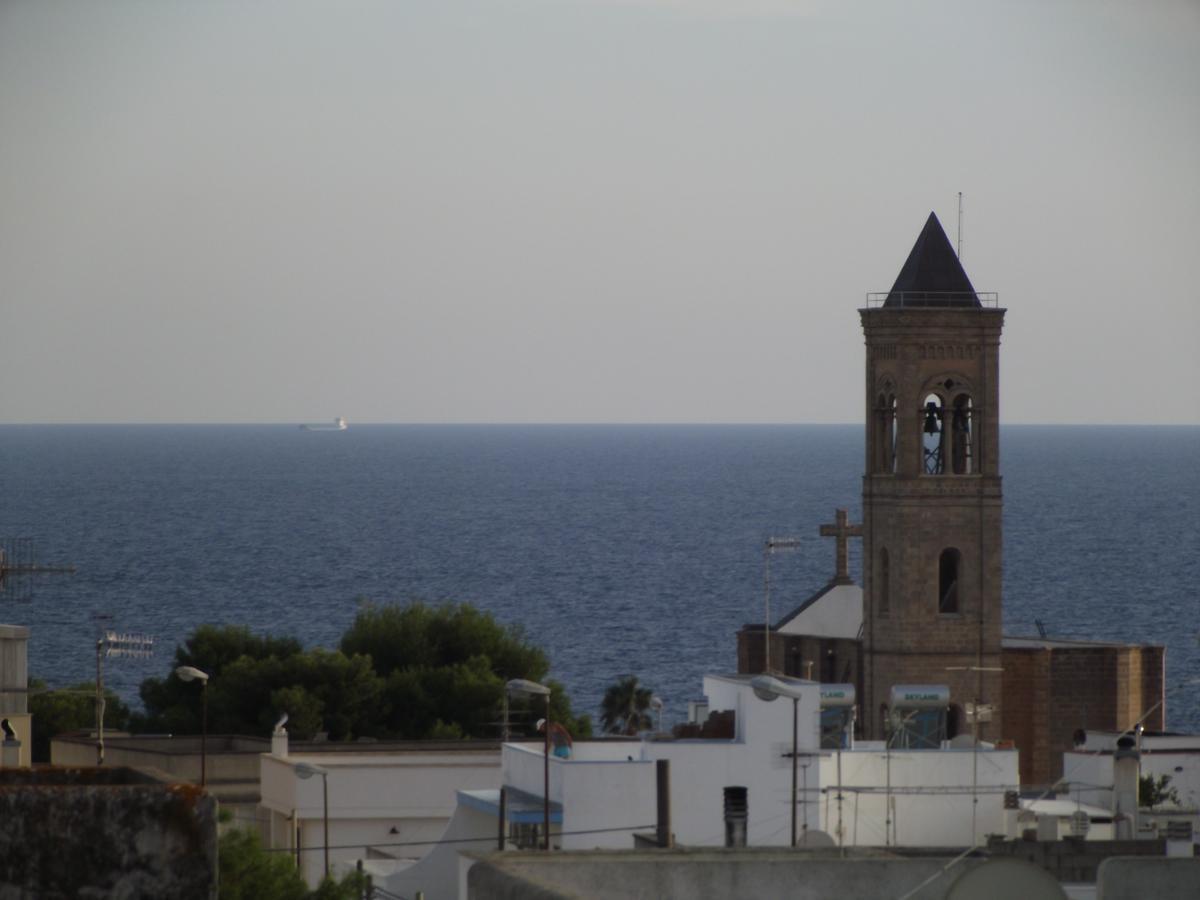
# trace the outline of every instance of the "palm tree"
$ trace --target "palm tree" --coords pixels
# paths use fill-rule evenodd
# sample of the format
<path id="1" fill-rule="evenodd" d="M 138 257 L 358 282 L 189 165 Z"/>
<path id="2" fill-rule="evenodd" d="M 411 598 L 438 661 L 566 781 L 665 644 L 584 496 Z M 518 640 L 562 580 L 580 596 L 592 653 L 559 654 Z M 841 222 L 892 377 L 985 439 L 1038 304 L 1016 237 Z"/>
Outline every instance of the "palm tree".
<path id="1" fill-rule="evenodd" d="M 652 722 L 647 710 L 650 704 L 652 693 L 650 689 L 639 686 L 637 677 L 631 674 L 621 677 L 605 691 L 601 706 L 601 720 L 603 732 L 611 734 L 636 735 L 639 731 L 651 728 Z"/>

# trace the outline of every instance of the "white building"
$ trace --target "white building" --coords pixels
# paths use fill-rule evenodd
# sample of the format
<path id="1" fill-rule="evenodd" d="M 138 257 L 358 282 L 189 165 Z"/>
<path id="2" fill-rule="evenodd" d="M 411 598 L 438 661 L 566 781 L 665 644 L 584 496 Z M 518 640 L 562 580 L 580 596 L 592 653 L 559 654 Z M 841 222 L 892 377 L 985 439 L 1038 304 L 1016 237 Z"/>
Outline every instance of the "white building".
<path id="1" fill-rule="evenodd" d="M 377 875 L 385 875 L 426 855 L 443 837 L 454 809 L 456 791 L 498 786 L 500 779 L 500 755 L 497 749 L 458 749 L 453 743 L 431 744 L 405 751 L 304 753 L 296 756 L 288 752 L 286 735 L 276 736 L 271 752 L 261 756 L 261 807 L 265 814 L 266 846 L 295 853 L 308 884 L 317 885 L 324 873 L 325 786 L 328 792 L 328 821 L 331 871 L 341 871 L 361 860 Z M 302 778 L 296 769 L 303 763 L 328 773 Z"/>
<path id="2" fill-rule="evenodd" d="M 1019 790 L 1018 753 L 1015 749 L 998 750 L 982 742 L 978 748 L 945 746 L 939 749 L 890 749 L 882 742 L 859 742 L 846 751 L 827 751 L 821 758 L 819 779 L 822 786 L 819 827 L 845 846 L 907 846 L 958 847 L 986 843 L 988 834 L 1005 834 L 1004 793 Z"/>
<path id="3" fill-rule="evenodd" d="M 749 676 L 707 676 L 703 681 L 710 716 L 733 725 L 726 738 L 618 740 L 577 743 L 570 758 L 545 757 L 540 744 L 505 744 L 501 756 L 509 846 L 535 845 L 542 833 L 544 784 L 548 768 L 552 846 L 564 849 L 633 848 L 635 833 L 653 832 L 657 823 L 656 762 L 669 760 L 672 834 L 679 845 L 725 846 L 725 787 L 746 788 L 746 843 L 751 846 L 789 846 L 794 808 L 798 835 L 817 829 L 819 788 L 819 684 L 782 677 L 779 682 L 800 694 L 794 704 L 787 696 L 768 701 L 756 696 Z M 385 880 L 385 889 L 408 897 L 422 890 L 428 900 L 459 898 L 466 871 L 457 863 L 460 851 L 496 849 L 500 830 L 500 790 L 459 790 L 458 810 L 446 836 L 447 842 L 422 862 Z M 797 802 L 793 808 L 792 777 L 792 746 L 797 748 Z"/>
<path id="4" fill-rule="evenodd" d="M 1165 788 L 1177 799 L 1154 809 L 1140 808 L 1136 834 L 1145 837 L 1161 836 L 1165 832 L 1167 821 L 1192 821 L 1194 837 L 1200 841 L 1200 735 L 1192 735 L 1143 733 L 1136 741 L 1140 752 L 1139 769 L 1141 777 L 1150 776 L 1157 782 L 1166 776 Z M 1071 799 L 1108 810 L 1116 810 L 1114 759 L 1119 733 L 1088 731 L 1078 749 L 1063 754 L 1063 780 L 1068 784 Z"/>

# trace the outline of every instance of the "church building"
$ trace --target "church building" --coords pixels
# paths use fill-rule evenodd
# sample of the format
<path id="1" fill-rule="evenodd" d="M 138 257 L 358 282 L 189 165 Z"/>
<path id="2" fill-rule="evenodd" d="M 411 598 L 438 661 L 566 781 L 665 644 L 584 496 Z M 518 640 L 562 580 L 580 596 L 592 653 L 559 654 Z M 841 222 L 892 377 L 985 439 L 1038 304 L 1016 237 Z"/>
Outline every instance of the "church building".
<path id="1" fill-rule="evenodd" d="M 869 295 L 860 315 L 866 345 L 864 390 L 866 434 L 861 526 L 850 526 L 840 510 L 837 524 L 821 530 L 839 540 L 838 571 L 830 585 L 772 626 L 748 625 L 739 633 L 739 672 L 774 670 L 820 681 L 855 683 L 859 700 L 857 726 L 862 739 L 887 740 L 897 726 L 897 710 L 890 708 L 897 686 L 929 686 L 948 691 L 943 737 L 974 733 L 984 741 L 1013 740 L 1021 751 L 1022 783 L 1048 783 L 1061 773 L 1061 757 L 1079 728 L 1122 730 L 1163 697 L 1163 647 L 1002 637 L 1002 496 L 999 430 L 999 350 L 1005 312 L 994 294 L 976 292 L 935 215 L 931 213 L 890 291 Z M 850 536 L 863 540 L 863 588 L 857 593 L 846 569 L 844 543 Z M 1161 702 L 1144 724 L 1153 730 L 1164 727 Z"/>

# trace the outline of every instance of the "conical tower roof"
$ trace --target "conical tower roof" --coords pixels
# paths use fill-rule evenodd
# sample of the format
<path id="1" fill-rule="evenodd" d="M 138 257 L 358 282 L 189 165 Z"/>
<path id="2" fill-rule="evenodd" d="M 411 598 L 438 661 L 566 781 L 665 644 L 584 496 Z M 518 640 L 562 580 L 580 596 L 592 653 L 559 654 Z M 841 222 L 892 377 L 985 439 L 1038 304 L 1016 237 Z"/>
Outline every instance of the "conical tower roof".
<path id="1" fill-rule="evenodd" d="M 980 301 L 935 213 L 931 212 L 885 302 L 883 307 L 980 307 Z"/>

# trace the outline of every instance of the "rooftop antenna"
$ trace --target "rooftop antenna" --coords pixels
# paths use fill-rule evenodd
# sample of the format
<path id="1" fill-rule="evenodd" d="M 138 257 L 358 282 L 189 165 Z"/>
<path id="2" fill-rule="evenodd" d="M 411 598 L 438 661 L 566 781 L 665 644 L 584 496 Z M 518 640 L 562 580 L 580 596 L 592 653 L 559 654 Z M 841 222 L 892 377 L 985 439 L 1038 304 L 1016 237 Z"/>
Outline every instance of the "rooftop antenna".
<path id="1" fill-rule="evenodd" d="M 154 637 L 139 633 L 119 633 L 105 628 L 96 641 L 96 694 L 95 694 L 97 749 L 97 765 L 104 765 L 104 743 L 103 720 L 106 702 L 104 695 L 104 659 L 108 657 L 124 657 L 147 658 L 153 655 Z M 95 613 L 92 618 L 99 623 L 111 619 L 111 615 L 104 613 Z"/>
<path id="2" fill-rule="evenodd" d="M 764 553 L 764 583 L 765 605 L 764 634 L 764 672 L 771 673 L 771 656 L 770 652 L 771 632 L 770 583 L 770 561 L 772 553 L 776 550 L 799 549 L 803 542 L 796 538 L 768 538 L 765 544 Z"/>
<path id="3" fill-rule="evenodd" d="M 963 208 L 963 194 L 960 190 L 958 193 L 958 212 L 957 235 L 957 256 L 961 261 L 962 245 L 962 230 Z"/>
<path id="4" fill-rule="evenodd" d="M 74 574 L 76 570 L 72 565 L 42 565 L 37 560 L 33 539 L 29 537 L 6 537 L 0 540 L 0 594 L 6 599 L 29 601 L 33 596 L 32 581 L 34 577 L 43 574 Z"/>

